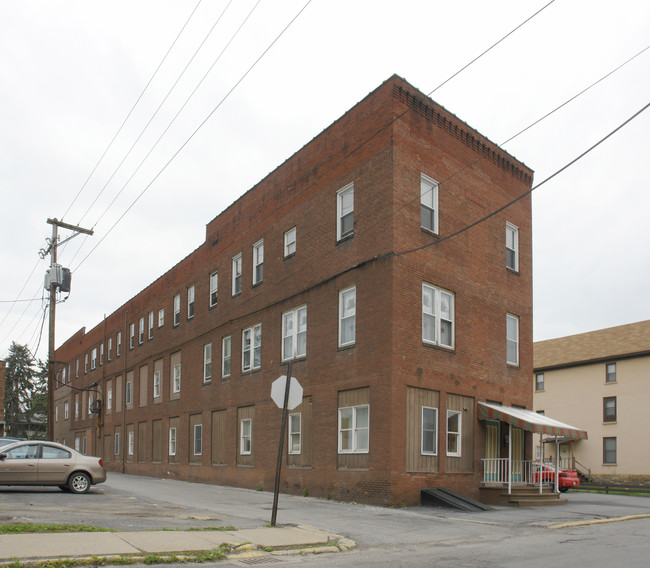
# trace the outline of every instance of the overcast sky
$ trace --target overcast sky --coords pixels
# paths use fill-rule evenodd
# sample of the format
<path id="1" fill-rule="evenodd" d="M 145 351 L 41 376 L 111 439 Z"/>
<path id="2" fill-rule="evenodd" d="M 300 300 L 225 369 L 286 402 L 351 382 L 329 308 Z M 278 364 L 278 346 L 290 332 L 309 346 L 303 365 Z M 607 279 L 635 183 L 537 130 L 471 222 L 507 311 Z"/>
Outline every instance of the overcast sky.
<path id="1" fill-rule="evenodd" d="M 96 171 L 92 172 L 196 5 L 196 1 L 29 1 L 0 3 L 0 261 L 0 357 L 4 357 L 12 340 L 36 350 L 43 317 L 43 277 L 50 260 L 37 256 L 51 234 L 48 216 L 95 230 L 93 237 L 78 236 L 60 249 L 60 263 L 74 270 L 70 298 L 57 306 L 57 346 L 82 327 L 91 328 L 201 244 L 205 237 L 205 224 L 385 80 L 397 73 L 433 99 L 499 145 L 650 45 L 650 1 L 556 0 L 494 49 L 435 91 L 448 78 L 548 3 L 543 1 L 313 0 L 244 78 L 245 74 L 308 0 L 261 0 L 232 42 L 226 46 L 258 0 L 203 0 Z M 579 162 L 533 193 L 534 299 L 534 337 L 539 340 L 650 319 L 650 259 L 648 229 L 650 222 L 650 113 L 649 109 Z M 535 185 L 550 176 L 650 102 L 650 49 L 551 116 L 502 147 L 535 171 Z M 182 71 L 228 4 L 227 10 L 183 75 Z M 47 321 L 37 355 L 47 357 Z M 152 121 L 153 115 L 176 81 L 175 87 Z"/>

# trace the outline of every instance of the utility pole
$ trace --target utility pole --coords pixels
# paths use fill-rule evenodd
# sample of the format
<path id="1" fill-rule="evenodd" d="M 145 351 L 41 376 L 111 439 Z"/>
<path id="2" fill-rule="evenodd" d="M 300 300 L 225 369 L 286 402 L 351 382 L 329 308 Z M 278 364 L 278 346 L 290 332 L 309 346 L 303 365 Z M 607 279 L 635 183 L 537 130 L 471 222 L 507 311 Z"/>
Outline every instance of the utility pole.
<path id="1" fill-rule="evenodd" d="M 49 337 L 48 360 L 48 440 L 54 441 L 54 383 L 55 373 L 54 369 L 55 363 L 55 323 L 56 301 L 56 292 L 61 283 L 51 280 L 49 287 L 50 298 L 49 301 Z M 54 271 L 57 263 L 58 227 L 74 231 L 73 235 L 64 240 L 61 245 L 81 233 L 93 235 L 93 231 L 59 221 L 56 218 L 52 219 L 48 218 L 47 223 L 52 225 L 52 237 L 48 249 L 42 252 L 43 259 L 49 252 L 50 256 L 50 270 Z"/>

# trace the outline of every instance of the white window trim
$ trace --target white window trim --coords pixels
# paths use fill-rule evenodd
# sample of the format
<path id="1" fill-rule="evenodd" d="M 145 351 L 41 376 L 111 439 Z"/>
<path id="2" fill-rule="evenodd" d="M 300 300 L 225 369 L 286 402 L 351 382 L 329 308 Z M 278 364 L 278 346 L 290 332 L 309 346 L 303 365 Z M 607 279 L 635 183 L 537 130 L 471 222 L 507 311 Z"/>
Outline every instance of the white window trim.
<path id="1" fill-rule="evenodd" d="M 112 348 L 113 344 L 112 341 L 112 337 L 108 339 L 107 358 L 108 361 L 111 361 L 112 357 Z"/>
<path id="2" fill-rule="evenodd" d="M 508 365 L 515 366 L 519 366 L 519 317 L 512 314 L 507 314 L 506 319 L 506 360 Z M 508 324 L 509 320 L 515 322 L 516 326 L 516 337 L 512 339 L 508 337 Z M 508 351 L 508 345 L 512 342 L 514 342 L 516 347 L 516 360 L 512 362 L 509 358 Z"/>
<path id="3" fill-rule="evenodd" d="M 212 374 L 211 370 L 212 366 L 212 343 L 204 344 L 204 350 L 203 373 L 203 381 L 208 382 L 211 380 Z"/>
<path id="4" fill-rule="evenodd" d="M 132 404 L 132 381 L 128 380 L 127 382 L 126 380 L 125 393 L 125 404 L 128 406 Z"/>
<path id="5" fill-rule="evenodd" d="M 227 336 L 222 339 L 222 377 L 230 377 L 232 370 L 232 341 L 231 336 Z M 227 373 L 225 367 L 226 361 L 228 359 L 229 366 L 229 370 Z M 228 346 L 228 352 L 226 355 L 226 343 Z"/>
<path id="6" fill-rule="evenodd" d="M 160 328 L 164 326 L 164 308 L 160 308 L 158 312 L 158 328 Z"/>
<path id="7" fill-rule="evenodd" d="M 297 455 L 301 454 L 302 430 L 302 424 L 301 413 L 290 413 L 288 423 L 289 423 L 288 430 L 288 453 L 291 455 Z M 298 436 L 298 446 L 297 450 L 293 449 L 292 436 Z M 293 423 L 292 417 L 297 417 L 298 427 L 297 431 L 292 429 Z"/>
<path id="8" fill-rule="evenodd" d="M 245 329 L 242 332 L 242 371 L 245 372 L 256 370 L 261 368 L 261 322 L 255 325 Z M 255 365 L 255 333 L 259 328 L 260 343 L 258 347 L 260 351 L 260 360 L 259 364 Z M 246 350 L 246 334 L 250 332 L 250 341 L 249 348 Z M 250 354 L 248 367 L 245 363 L 245 356 L 246 352 Z"/>
<path id="9" fill-rule="evenodd" d="M 195 286 L 193 285 L 187 288 L 187 320 L 194 318 L 195 298 Z"/>
<path id="10" fill-rule="evenodd" d="M 354 235 L 354 182 L 351 182 L 337 191 L 337 241 L 349 238 Z M 350 212 L 346 213 L 346 215 L 351 213 L 353 221 L 352 226 L 352 230 L 345 234 L 342 233 L 343 210 L 343 200 L 346 194 L 352 193 L 352 208 Z"/>
<path id="11" fill-rule="evenodd" d="M 422 225 L 422 215 L 420 211 L 420 220 L 421 228 L 429 232 L 437 235 L 439 232 L 439 207 L 438 203 L 439 199 L 439 183 L 435 180 L 425 174 L 421 173 L 420 198 L 420 208 L 425 207 L 433 210 L 433 227 L 431 228 Z M 430 200 L 428 196 L 430 190 L 432 194 Z"/>
<path id="12" fill-rule="evenodd" d="M 115 432 L 114 443 L 114 455 L 119 455 L 120 451 L 120 436 L 119 432 Z"/>
<path id="13" fill-rule="evenodd" d="M 175 457 L 177 449 L 177 432 L 176 427 L 169 427 L 169 443 L 168 454 Z"/>
<path id="14" fill-rule="evenodd" d="M 215 272 L 211 273 L 209 281 L 210 286 L 209 307 L 215 307 L 218 303 L 218 271 L 213 271 Z"/>
<path id="15" fill-rule="evenodd" d="M 232 258 L 232 296 L 235 296 L 241 293 L 242 289 L 242 254 L 240 253 Z"/>
<path id="16" fill-rule="evenodd" d="M 455 410 L 447 410 L 447 426 L 446 447 L 446 455 L 450 457 L 461 457 L 462 451 L 462 415 L 461 411 Z M 449 417 L 453 415 L 458 415 L 458 431 L 449 431 Z M 456 436 L 458 441 L 457 445 L 458 451 L 456 452 L 451 452 L 449 449 L 449 438 L 450 434 Z"/>
<path id="17" fill-rule="evenodd" d="M 91 352 L 91 370 L 93 370 L 97 368 L 97 348 L 93 348 Z"/>
<path id="18" fill-rule="evenodd" d="M 421 444 L 421 455 L 434 456 L 438 456 L 438 410 L 436 407 L 422 406 L 421 409 L 421 426 L 420 430 Z M 425 450 L 424 445 L 424 416 L 425 410 L 429 410 L 434 411 L 435 418 L 434 421 L 435 428 L 434 429 L 434 436 L 433 438 L 435 447 L 434 451 Z"/>
<path id="19" fill-rule="evenodd" d="M 122 336 L 121 332 L 118 332 L 117 334 L 116 349 L 116 355 L 118 358 L 121 354 L 121 350 Z"/>
<path id="20" fill-rule="evenodd" d="M 427 283 L 422 283 L 422 341 L 425 343 L 449 349 L 454 349 L 455 341 L 455 295 L 449 291 L 432 285 Z M 426 316 L 432 317 L 435 321 L 435 327 L 434 331 L 435 337 L 433 340 L 424 337 L 425 323 Z M 451 323 L 451 329 L 450 333 L 451 341 L 450 345 L 441 342 L 442 334 L 442 320 Z M 442 297 L 446 295 L 450 297 L 450 314 L 451 320 L 441 317 L 442 305 Z M 433 298 L 432 313 L 425 312 L 424 297 L 426 291 L 431 291 Z"/>
<path id="21" fill-rule="evenodd" d="M 307 341 L 306 342 L 307 325 L 305 322 L 305 328 L 303 331 L 299 331 L 299 313 L 304 311 L 306 322 L 307 314 L 307 305 L 303 305 L 282 314 L 282 362 L 296 358 L 302 358 L 306 357 Z M 304 352 L 298 353 L 298 336 L 305 333 Z M 285 348 L 285 339 L 291 338 L 291 353 L 286 353 Z M 288 315 L 291 319 L 292 325 L 292 332 L 288 333 L 285 325 Z"/>
<path id="22" fill-rule="evenodd" d="M 339 347 L 343 347 L 353 345 L 356 343 L 356 285 L 339 291 L 339 303 L 338 326 L 338 343 Z M 350 318 L 354 319 L 354 335 L 353 339 L 345 342 L 342 341 L 343 331 L 343 321 Z M 349 292 L 354 291 L 354 301 L 355 299 L 354 313 L 344 318 L 343 316 L 344 310 L 344 296 Z"/>
<path id="23" fill-rule="evenodd" d="M 368 454 L 370 438 L 369 433 L 370 418 L 369 411 L 369 404 L 351 406 L 338 408 L 338 454 Z M 342 437 L 341 418 L 342 410 L 352 409 L 352 428 L 348 429 L 352 432 L 352 449 L 342 449 Z M 368 412 L 368 427 L 359 428 L 357 425 L 357 411 L 362 408 L 366 408 Z M 368 448 L 358 448 L 358 432 L 361 430 L 368 430 Z"/>
<path id="24" fill-rule="evenodd" d="M 173 393 L 179 393 L 181 389 L 181 364 L 179 363 L 174 365 L 173 372 L 173 386 L 172 384 Z"/>
<path id="25" fill-rule="evenodd" d="M 297 228 L 294 226 L 286 231 L 284 234 L 284 259 L 295 254 L 297 249 Z"/>
<path id="26" fill-rule="evenodd" d="M 510 222 L 506 222 L 506 251 L 510 250 L 514 251 L 514 266 L 508 266 L 508 257 L 506 252 L 506 267 L 516 272 L 519 272 L 519 228 Z M 508 247 L 509 234 L 512 234 L 513 248 Z"/>
<path id="27" fill-rule="evenodd" d="M 263 282 L 264 278 L 263 270 L 264 260 L 264 240 L 262 239 L 253 245 L 252 250 L 253 262 L 252 279 L 252 283 L 254 286 L 259 284 Z M 260 268 L 260 274 L 258 274 L 258 268 Z"/>
<path id="28" fill-rule="evenodd" d="M 69 418 L 69 405 L 68 401 L 65 401 L 64 404 L 64 420 L 68 420 Z"/>
<path id="29" fill-rule="evenodd" d="M 161 395 L 161 371 L 154 371 L 153 380 L 153 398 L 159 398 Z"/>
<path id="30" fill-rule="evenodd" d="M 134 454 L 134 431 L 129 429 L 128 434 L 128 455 L 133 456 Z"/>
<path id="31" fill-rule="evenodd" d="M 142 345 L 144 341 L 144 337 L 145 321 L 143 316 L 139 320 L 139 328 L 138 341 L 139 345 Z"/>
<path id="32" fill-rule="evenodd" d="M 202 424 L 195 424 L 193 432 L 193 456 L 202 456 Z M 199 442 L 198 452 L 197 450 L 197 439 Z M 197 430 L 199 434 L 197 438 Z"/>
<path id="33" fill-rule="evenodd" d="M 99 364 L 100 366 L 103 365 L 104 359 L 104 345 L 103 343 L 101 344 L 100 345 Z"/>
<path id="34" fill-rule="evenodd" d="M 173 304 L 173 327 L 177 327 L 180 323 L 180 301 L 181 299 L 180 294 L 174 295 Z"/>
<path id="35" fill-rule="evenodd" d="M 107 410 L 112 410 L 112 402 L 113 398 L 112 393 L 112 386 L 108 385 L 110 386 L 107 386 L 107 405 L 106 403 Z"/>
<path id="36" fill-rule="evenodd" d="M 133 349 L 135 345 L 135 323 L 131 323 L 129 329 L 129 349 Z"/>
<path id="37" fill-rule="evenodd" d="M 252 418 L 243 418 L 240 422 L 240 455 L 252 455 Z M 247 437 L 244 434 L 244 424 L 248 422 L 249 428 L 249 433 Z M 250 440 L 249 441 L 249 449 L 247 450 L 244 449 L 246 439 Z"/>
<path id="38" fill-rule="evenodd" d="M 154 321 L 154 312 L 150 310 L 148 318 L 148 338 L 149 340 L 153 339 Z"/>

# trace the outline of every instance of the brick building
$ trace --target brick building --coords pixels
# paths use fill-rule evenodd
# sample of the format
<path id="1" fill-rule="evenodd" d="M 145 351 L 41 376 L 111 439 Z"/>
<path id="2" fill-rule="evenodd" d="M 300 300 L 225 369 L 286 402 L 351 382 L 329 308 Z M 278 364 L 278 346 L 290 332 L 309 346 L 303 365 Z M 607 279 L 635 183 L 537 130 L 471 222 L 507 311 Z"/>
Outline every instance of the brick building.
<path id="1" fill-rule="evenodd" d="M 59 347 L 55 400 L 55 438 L 87 452 L 102 455 L 109 470 L 264 489 L 273 487 L 281 413 L 271 399 L 271 382 L 286 371 L 286 361 L 293 357 L 293 374 L 304 388 L 304 400 L 289 416 L 282 491 L 385 504 L 417 503 L 421 486 L 444 486 L 477 498 L 483 477 L 481 461 L 486 451 L 485 422 L 479 420 L 478 401 L 532 407 L 532 298 L 531 205 L 529 195 L 465 232 L 453 234 L 529 190 L 533 172 L 399 77 L 393 76 L 207 224 L 205 243 L 88 332 L 82 329 Z M 495 452 L 502 455 L 506 437 L 500 435 Z M 531 452 L 528 437 L 520 451 Z"/>

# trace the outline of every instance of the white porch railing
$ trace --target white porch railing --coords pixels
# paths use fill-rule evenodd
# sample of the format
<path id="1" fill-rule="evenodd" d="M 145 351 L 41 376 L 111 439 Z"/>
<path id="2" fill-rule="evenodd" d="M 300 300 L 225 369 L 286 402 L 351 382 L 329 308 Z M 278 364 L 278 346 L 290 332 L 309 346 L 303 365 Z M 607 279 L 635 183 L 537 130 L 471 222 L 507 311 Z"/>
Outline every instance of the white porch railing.
<path id="1" fill-rule="evenodd" d="M 483 458 L 483 483 L 490 483 L 507 484 L 509 480 L 509 458 Z M 528 484 L 540 480 L 538 474 L 535 481 L 533 477 L 534 465 L 539 465 L 539 461 L 525 460 L 512 460 L 512 484 Z"/>

